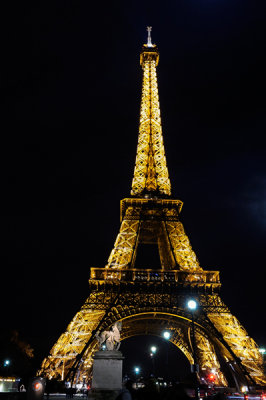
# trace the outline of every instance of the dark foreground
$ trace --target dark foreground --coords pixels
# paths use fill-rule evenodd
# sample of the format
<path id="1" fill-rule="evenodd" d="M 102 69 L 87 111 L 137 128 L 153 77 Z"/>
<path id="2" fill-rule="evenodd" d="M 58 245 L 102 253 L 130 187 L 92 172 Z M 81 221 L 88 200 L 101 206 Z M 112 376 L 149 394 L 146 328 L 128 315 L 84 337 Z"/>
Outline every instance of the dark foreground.
<path id="1" fill-rule="evenodd" d="M 167 388 L 160 391 L 156 391 L 146 388 L 136 390 L 132 390 L 131 393 L 132 400 L 172 400 L 176 399 L 181 400 L 194 400 L 194 397 L 188 396 L 185 391 L 177 387 L 173 387 L 171 388 Z M 71 398 L 77 400 L 87 400 L 88 398 L 87 394 L 73 394 L 73 397 L 69 397 L 66 393 L 52 393 L 48 395 L 46 393 L 41 400 L 63 400 Z M 211 396 L 203 397 L 199 400 L 244 400 L 244 395 L 240 394 L 230 394 L 218 393 Z M 13 393 L 0 393 L 0 400 L 28 400 L 26 391 L 22 393 L 17 392 Z M 262 399 L 261 395 L 257 394 L 249 394 L 247 400 L 260 400 Z"/>

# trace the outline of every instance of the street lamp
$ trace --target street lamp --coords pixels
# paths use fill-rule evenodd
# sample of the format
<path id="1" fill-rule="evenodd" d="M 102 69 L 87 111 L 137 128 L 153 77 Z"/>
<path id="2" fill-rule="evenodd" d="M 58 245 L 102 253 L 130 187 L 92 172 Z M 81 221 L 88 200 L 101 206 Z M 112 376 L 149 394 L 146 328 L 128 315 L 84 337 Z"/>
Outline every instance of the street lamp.
<path id="1" fill-rule="evenodd" d="M 138 373 L 139 375 L 140 369 L 139 367 L 136 367 L 135 366 L 134 371 L 137 377 Z"/>
<path id="2" fill-rule="evenodd" d="M 166 354 L 166 367 L 167 377 L 168 375 L 168 359 L 169 347 L 169 343 L 167 343 Z M 170 332 L 166 330 L 166 331 L 163 332 L 163 336 L 166 341 L 168 341 L 170 339 L 171 335 L 171 333 Z"/>
<path id="3" fill-rule="evenodd" d="M 192 311 L 196 310 L 197 306 L 197 302 L 195 300 L 191 299 L 192 300 L 189 300 L 187 304 L 188 308 Z"/>
<path id="4" fill-rule="evenodd" d="M 163 333 L 163 337 L 167 340 L 169 340 L 171 336 L 171 333 L 168 331 L 164 331 Z"/>
<path id="5" fill-rule="evenodd" d="M 137 379 L 140 372 L 140 368 L 136 366 L 137 367 L 134 367 L 135 376 L 136 378 L 135 377 L 136 381 L 136 390 L 138 387 L 138 379 Z"/>
<path id="6" fill-rule="evenodd" d="M 155 346 L 151 346 L 150 349 L 150 355 L 152 360 L 153 374 L 155 377 L 155 362 L 154 357 L 157 351 L 157 347 Z"/>
<path id="7" fill-rule="evenodd" d="M 192 329 L 192 345 L 193 359 L 192 372 L 194 380 L 195 388 L 195 396 L 196 400 L 199 400 L 199 396 L 198 381 L 197 376 L 198 368 L 196 352 L 195 334 L 194 317 L 194 312 L 197 308 L 197 303 L 194 299 L 190 299 L 187 303 L 187 308 L 191 311 Z"/>
<path id="8" fill-rule="evenodd" d="M 10 365 L 10 360 L 6 359 L 4 362 L 4 366 L 7 367 Z"/>

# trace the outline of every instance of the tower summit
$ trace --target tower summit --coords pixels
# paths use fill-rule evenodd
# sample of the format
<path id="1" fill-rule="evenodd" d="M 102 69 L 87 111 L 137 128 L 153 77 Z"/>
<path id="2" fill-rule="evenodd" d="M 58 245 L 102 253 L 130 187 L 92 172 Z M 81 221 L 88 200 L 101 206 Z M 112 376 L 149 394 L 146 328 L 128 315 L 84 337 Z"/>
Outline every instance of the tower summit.
<path id="1" fill-rule="evenodd" d="M 161 196 L 171 196 L 171 186 L 166 161 L 163 140 L 161 123 L 160 110 L 156 69 L 159 61 L 159 53 L 156 45 L 152 44 L 151 35 L 151 27 L 147 27 L 148 35 L 147 44 L 144 44 L 140 55 L 140 64 L 143 70 L 143 77 L 139 129 L 139 133 L 136 160 L 133 180 L 132 185 L 131 195 L 140 197 L 145 195 L 146 197 Z"/>
<path id="2" fill-rule="evenodd" d="M 153 45 L 152 46 L 151 34 L 152 28 L 151 26 L 147 26 L 148 35 L 147 44 L 148 47 L 152 47 Z"/>

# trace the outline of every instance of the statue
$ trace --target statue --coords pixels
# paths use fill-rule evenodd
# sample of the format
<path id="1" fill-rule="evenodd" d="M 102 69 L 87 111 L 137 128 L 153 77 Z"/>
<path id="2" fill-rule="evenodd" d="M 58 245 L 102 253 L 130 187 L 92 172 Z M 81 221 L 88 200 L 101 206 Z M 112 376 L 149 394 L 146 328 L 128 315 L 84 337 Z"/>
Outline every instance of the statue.
<path id="1" fill-rule="evenodd" d="M 95 336 L 99 343 L 99 344 L 101 348 L 104 344 L 105 345 L 107 350 L 118 350 L 120 347 L 120 332 L 122 328 L 122 322 L 118 321 L 113 325 L 112 326 L 110 331 L 104 331 L 100 332 L 98 331 Z"/>

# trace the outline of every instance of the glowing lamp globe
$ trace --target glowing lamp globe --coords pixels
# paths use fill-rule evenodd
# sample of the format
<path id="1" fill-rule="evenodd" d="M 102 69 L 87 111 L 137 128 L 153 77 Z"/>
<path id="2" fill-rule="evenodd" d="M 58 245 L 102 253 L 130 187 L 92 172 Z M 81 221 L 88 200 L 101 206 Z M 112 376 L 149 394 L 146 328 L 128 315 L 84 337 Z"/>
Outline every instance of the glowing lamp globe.
<path id="1" fill-rule="evenodd" d="M 163 333 L 163 337 L 167 340 L 169 340 L 171 335 L 169 331 L 164 331 Z"/>
<path id="2" fill-rule="evenodd" d="M 187 304 L 188 308 L 191 310 L 195 310 L 197 307 L 197 302 L 194 300 L 189 300 Z"/>
<path id="3" fill-rule="evenodd" d="M 134 370 L 136 374 L 139 374 L 140 370 L 140 368 L 139 367 L 135 367 Z"/>

